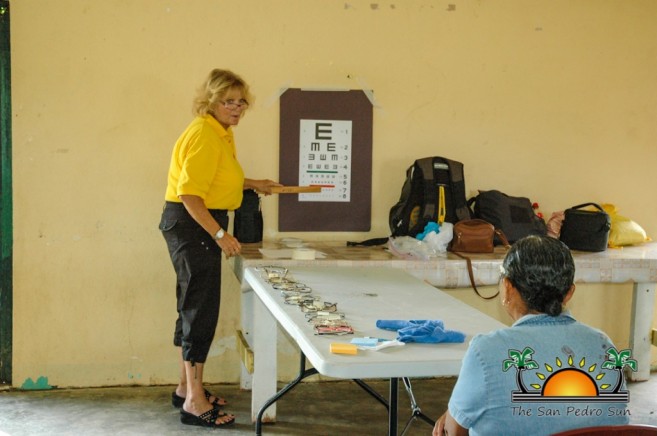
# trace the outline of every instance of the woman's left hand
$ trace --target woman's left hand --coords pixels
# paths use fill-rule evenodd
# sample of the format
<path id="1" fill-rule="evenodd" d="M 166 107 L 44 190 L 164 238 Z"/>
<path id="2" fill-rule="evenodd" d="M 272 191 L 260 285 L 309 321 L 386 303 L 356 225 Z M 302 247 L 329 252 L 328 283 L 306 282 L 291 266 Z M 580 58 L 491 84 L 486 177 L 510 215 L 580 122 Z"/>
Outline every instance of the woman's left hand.
<path id="1" fill-rule="evenodd" d="M 446 435 L 453 436 L 466 436 L 469 434 L 469 430 L 461 426 L 451 415 L 447 410 L 436 422 L 433 431 L 432 436 L 442 436 Z"/>
<path id="2" fill-rule="evenodd" d="M 445 425 L 446 413 L 445 413 L 440 417 L 439 417 L 435 424 L 432 434 L 432 436 L 443 436 L 445 433 Z"/>

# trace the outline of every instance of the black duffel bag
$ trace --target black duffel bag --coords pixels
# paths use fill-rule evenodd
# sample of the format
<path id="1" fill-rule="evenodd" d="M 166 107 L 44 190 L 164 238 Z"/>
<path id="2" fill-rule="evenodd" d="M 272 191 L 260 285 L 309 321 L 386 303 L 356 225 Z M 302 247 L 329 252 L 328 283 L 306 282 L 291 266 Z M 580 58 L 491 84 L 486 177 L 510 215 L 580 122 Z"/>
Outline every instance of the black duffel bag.
<path id="1" fill-rule="evenodd" d="M 543 219 L 536 215 L 529 199 L 525 197 L 518 197 L 510 196 L 497 190 L 492 190 L 484 191 L 480 190 L 478 195 L 468 200 L 468 206 L 472 208 L 474 202 L 473 215 L 477 218 L 484 220 L 494 225 L 495 229 L 500 229 L 506 236 L 510 244 L 522 238 L 529 235 L 541 235 L 543 236 L 547 234 L 547 226 Z M 496 237 L 496 244 L 500 244 L 503 242 Z"/>
<path id="2" fill-rule="evenodd" d="M 609 216 L 602 207 L 595 203 L 585 203 L 565 210 L 559 239 L 567 245 L 570 249 L 583 251 L 598 252 L 606 250 L 611 226 L 611 221 Z M 590 206 L 592 206 L 599 210 L 583 210 L 581 209 Z"/>

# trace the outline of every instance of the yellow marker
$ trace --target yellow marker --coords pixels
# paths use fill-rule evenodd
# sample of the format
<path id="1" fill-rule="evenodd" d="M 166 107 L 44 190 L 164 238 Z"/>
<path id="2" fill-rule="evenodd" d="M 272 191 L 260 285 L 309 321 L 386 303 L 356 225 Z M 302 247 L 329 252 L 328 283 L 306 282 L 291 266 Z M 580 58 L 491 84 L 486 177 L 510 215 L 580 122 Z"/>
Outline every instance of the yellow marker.
<path id="1" fill-rule="evenodd" d="M 439 186 L 439 194 L 438 215 L 438 225 L 442 225 L 445 219 L 446 213 L 445 199 L 445 195 L 444 186 Z"/>
<path id="2" fill-rule="evenodd" d="M 357 354 L 358 350 L 356 345 L 347 343 L 330 343 L 330 352 L 336 354 L 349 354 L 353 355 Z"/>

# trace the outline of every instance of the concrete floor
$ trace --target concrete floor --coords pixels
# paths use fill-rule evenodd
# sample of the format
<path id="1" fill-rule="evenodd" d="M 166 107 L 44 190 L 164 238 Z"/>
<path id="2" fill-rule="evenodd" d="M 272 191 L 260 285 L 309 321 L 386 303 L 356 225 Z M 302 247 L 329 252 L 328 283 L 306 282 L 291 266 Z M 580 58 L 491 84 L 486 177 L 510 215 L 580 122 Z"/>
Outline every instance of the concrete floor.
<path id="1" fill-rule="evenodd" d="M 237 385 L 209 385 L 210 390 L 226 397 L 230 403 L 226 410 L 237 415 L 236 423 L 230 428 L 216 430 L 182 425 L 179 420 L 179 411 L 171 406 L 170 399 L 173 386 L 67 389 L 39 391 L 0 390 L 0 435 L 22 436 L 45 435 L 150 435 L 207 434 L 212 431 L 224 435 L 241 435 L 254 434 L 254 426 L 250 420 L 250 391 L 241 391 Z M 303 382 L 278 402 L 278 423 L 264 425 L 263 435 L 383 435 L 387 433 L 387 414 L 386 409 L 354 383 L 346 381 Z M 413 379 L 413 392 L 422 412 L 434 419 L 444 411 L 456 378 Z M 653 373 L 650 382 L 629 383 L 631 422 L 657 425 L 657 374 Z M 410 402 L 402 383 L 400 383 L 399 408 L 400 433 L 410 416 Z M 432 427 L 420 419 L 415 419 L 406 435 L 430 435 Z M 375 381 L 370 384 L 387 399 L 388 381 Z"/>

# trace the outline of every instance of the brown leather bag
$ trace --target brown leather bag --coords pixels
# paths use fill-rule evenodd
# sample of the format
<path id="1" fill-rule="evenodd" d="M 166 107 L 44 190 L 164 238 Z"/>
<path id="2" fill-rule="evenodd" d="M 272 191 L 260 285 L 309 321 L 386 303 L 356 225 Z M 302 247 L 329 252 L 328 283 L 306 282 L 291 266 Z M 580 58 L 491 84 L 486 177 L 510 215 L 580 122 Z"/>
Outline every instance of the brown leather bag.
<path id="1" fill-rule="evenodd" d="M 458 252 L 475 253 L 492 253 L 494 250 L 494 239 L 496 234 L 506 248 L 510 245 L 505 235 L 500 229 L 496 229 L 493 225 L 484 220 L 478 219 L 460 221 L 454 224 L 453 233 L 453 238 L 449 249 L 456 255 L 466 260 L 470 282 L 475 292 L 483 299 L 491 299 L 496 297 L 499 292 L 489 297 L 485 297 L 480 294 L 476 286 L 472 266 L 471 259 L 467 256 L 458 253 Z"/>
<path id="2" fill-rule="evenodd" d="M 503 232 L 486 221 L 479 219 L 471 219 L 457 222 L 454 226 L 453 233 L 453 238 L 451 244 L 450 251 L 456 252 L 479 253 L 492 253 L 494 250 L 494 238 L 496 234 L 504 245 L 508 246 L 509 244 Z"/>

